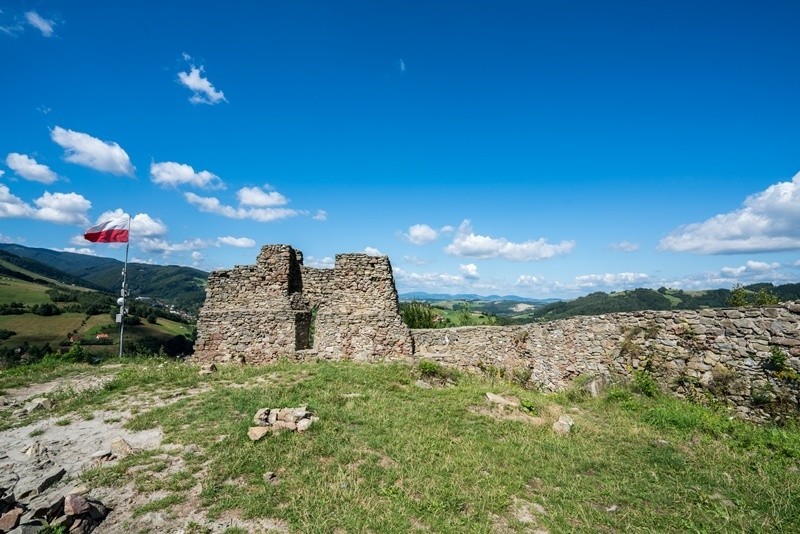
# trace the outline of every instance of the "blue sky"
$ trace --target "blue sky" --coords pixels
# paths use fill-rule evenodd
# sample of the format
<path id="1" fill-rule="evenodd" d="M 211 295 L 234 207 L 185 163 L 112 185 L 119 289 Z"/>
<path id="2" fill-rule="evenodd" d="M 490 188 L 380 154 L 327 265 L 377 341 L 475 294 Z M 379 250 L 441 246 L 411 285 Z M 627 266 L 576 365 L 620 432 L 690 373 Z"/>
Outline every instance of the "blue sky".
<path id="1" fill-rule="evenodd" d="M 365 251 L 390 255 L 399 289 L 569 298 L 593 292 L 639 287 L 714 288 L 759 281 L 800 282 L 800 4 L 796 2 L 475 2 L 228 2 L 213 9 L 181 3 L 132 2 L 0 1 L 0 118 L 0 241 L 121 258 L 125 250 L 82 240 L 84 229 L 115 212 L 133 215 L 130 257 L 136 261 L 194 266 L 206 270 L 253 263 L 261 244 L 288 243 L 303 251 L 308 265 L 331 266 L 336 253 Z"/>

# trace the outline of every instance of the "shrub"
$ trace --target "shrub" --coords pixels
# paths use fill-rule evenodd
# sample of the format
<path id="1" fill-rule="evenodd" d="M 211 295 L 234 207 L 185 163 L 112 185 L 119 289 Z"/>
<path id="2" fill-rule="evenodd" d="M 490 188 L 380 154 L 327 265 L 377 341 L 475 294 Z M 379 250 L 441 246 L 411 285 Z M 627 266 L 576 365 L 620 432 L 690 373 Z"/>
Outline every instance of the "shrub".
<path id="1" fill-rule="evenodd" d="M 645 370 L 634 370 L 632 374 L 632 379 L 630 385 L 632 391 L 652 398 L 657 397 L 660 393 L 660 389 L 656 381 L 653 377 L 651 373 Z"/>

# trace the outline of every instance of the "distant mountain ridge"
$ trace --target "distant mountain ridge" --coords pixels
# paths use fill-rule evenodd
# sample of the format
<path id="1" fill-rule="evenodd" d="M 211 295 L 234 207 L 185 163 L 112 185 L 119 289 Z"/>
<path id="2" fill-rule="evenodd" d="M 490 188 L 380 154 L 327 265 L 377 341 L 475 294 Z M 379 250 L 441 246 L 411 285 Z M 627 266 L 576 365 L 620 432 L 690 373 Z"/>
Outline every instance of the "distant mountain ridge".
<path id="1" fill-rule="evenodd" d="M 405 301 L 419 300 L 424 301 L 459 300 L 472 301 L 498 301 L 521 302 L 540 304 L 545 304 L 562 301 L 559 299 L 552 298 L 542 299 L 512 295 L 494 295 L 484 296 L 476 294 L 454 294 L 434 293 L 418 292 L 410 292 L 399 294 L 399 299 Z"/>
<path id="2" fill-rule="evenodd" d="M 119 260 L 40 248 L 33 248 L 15 244 L 0 244 L 0 251 L 23 259 L 32 260 L 30 264 L 42 272 L 20 265 L 28 270 L 67 283 L 83 282 L 79 285 L 118 294 L 121 289 L 123 262 Z M 189 267 L 153 265 L 137 263 L 128 263 L 127 281 L 130 293 L 135 296 L 156 298 L 188 311 L 196 311 L 205 299 L 205 283 L 209 273 Z M 45 268 L 36 267 L 37 263 Z"/>

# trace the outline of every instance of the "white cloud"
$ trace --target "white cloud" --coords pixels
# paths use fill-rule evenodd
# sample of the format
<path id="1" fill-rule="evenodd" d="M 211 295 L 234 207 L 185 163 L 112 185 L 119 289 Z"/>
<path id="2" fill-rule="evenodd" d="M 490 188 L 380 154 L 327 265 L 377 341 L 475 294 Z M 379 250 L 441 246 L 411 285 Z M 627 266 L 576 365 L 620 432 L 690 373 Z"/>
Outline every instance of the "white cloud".
<path id="1" fill-rule="evenodd" d="M 601 287 L 614 289 L 619 288 L 629 288 L 640 287 L 642 283 L 646 283 L 652 280 L 650 276 L 644 273 L 623 272 L 623 273 L 592 274 L 576 276 L 574 279 L 574 285 L 578 288 L 584 289 Z"/>
<path id="2" fill-rule="evenodd" d="M 437 239 L 438 233 L 436 230 L 425 224 L 417 224 L 410 226 L 407 233 L 402 234 L 405 239 L 411 243 L 417 245 L 425 245 Z"/>
<path id="3" fill-rule="evenodd" d="M 638 243 L 632 243 L 627 241 L 623 241 L 618 243 L 612 243 L 610 246 L 611 249 L 623 252 L 633 252 L 639 250 L 640 247 Z"/>
<path id="4" fill-rule="evenodd" d="M 161 236 L 167 233 L 167 227 L 160 219 L 154 219 L 149 215 L 145 213 L 139 213 L 131 218 L 130 231 L 133 237 L 148 237 Z M 106 211 L 97 218 L 97 223 L 111 219 L 116 219 L 131 216 L 119 208 L 112 211 Z"/>
<path id="5" fill-rule="evenodd" d="M 283 195 L 276 191 L 272 190 L 266 185 L 265 188 L 255 187 L 245 187 L 238 190 L 236 194 L 237 198 L 241 206 L 264 207 L 270 207 L 287 205 L 288 201 Z"/>
<path id="6" fill-rule="evenodd" d="M 253 239 L 244 237 L 239 237 L 226 236 L 217 238 L 217 245 L 226 245 L 235 247 L 240 248 L 250 248 L 255 247 L 256 243 Z"/>
<path id="7" fill-rule="evenodd" d="M 190 69 L 186 72 L 178 72 L 178 81 L 193 92 L 189 100 L 192 104 L 205 104 L 214 105 L 224 101 L 227 102 L 223 92 L 216 90 L 212 83 L 207 78 L 203 77 L 204 67 L 191 64 L 191 56 L 184 53 L 183 56 L 186 61 L 190 63 Z"/>
<path id="8" fill-rule="evenodd" d="M 0 218 L 9 218 L 13 217 L 20 218 L 35 218 L 35 210 L 29 205 L 11 193 L 8 187 L 4 184 L 0 184 Z"/>
<path id="9" fill-rule="evenodd" d="M 96 256 L 97 254 L 95 250 L 91 248 L 85 247 L 80 248 L 72 247 L 67 247 L 60 249 L 54 249 L 63 252 L 67 252 L 86 255 Z"/>
<path id="10" fill-rule="evenodd" d="M 206 170 L 197 172 L 190 165 L 173 162 L 161 162 L 157 163 L 153 162 L 150 167 L 150 171 L 151 181 L 157 185 L 176 187 L 180 185 L 191 185 L 201 188 L 224 188 L 222 181 L 218 176 Z"/>
<path id="11" fill-rule="evenodd" d="M 313 217 L 314 220 L 319 221 L 326 221 L 327 219 L 327 211 L 323 210 L 318 210 L 316 214 Z"/>
<path id="12" fill-rule="evenodd" d="M 475 280 L 479 278 L 478 269 L 475 264 L 462 264 L 458 266 L 463 277 L 468 280 Z"/>
<path id="13" fill-rule="evenodd" d="M 203 197 L 187 191 L 184 195 L 185 199 L 191 204 L 197 206 L 200 211 L 221 215 L 225 217 L 237 219 L 251 219 L 260 222 L 271 222 L 296 216 L 305 213 L 300 211 L 287 208 L 236 208 L 222 204 L 216 197 Z"/>
<path id="14" fill-rule="evenodd" d="M 721 274 L 726 277 L 737 278 L 747 275 L 751 275 L 768 271 L 774 271 L 780 267 L 780 263 L 776 262 L 770 263 L 754 261 L 746 261 L 745 265 L 734 267 L 723 267 L 720 271 Z"/>
<path id="15" fill-rule="evenodd" d="M 451 225 L 445 225 L 438 231 L 441 233 L 451 233 L 455 231 L 455 228 Z"/>
<path id="16" fill-rule="evenodd" d="M 23 238 L 13 238 L 0 233 L 0 243 L 22 243 L 26 240 Z"/>
<path id="17" fill-rule="evenodd" d="M 192 251 L 209 247 L 208 243 L 201 239 L 197 238 L 183 241 L 182 243 L 170 243 L 165 240 L 156 238 L 142 238 L 137 244 L 140 250 L 146 252 L 168 254 L 176 252 Z"/>
<path id="18" fill-rule="evenodd" d="M 304 265 L 311 267 L 318 268 L 335 268 L 335 258 L 327 256 L 322 258 L 318 258 L 310 256 L 304 258 Z"/>
<path id="19" fill-rule="evenodd" d="M 78 193 L 53 193 L 45 192 L 42 197 L 38 198 L 34 202 L 38 208 L 35 213 L 35 218 L 46 221 L 53 222 L 60 224 L 87 224 L 89 220 L 86 214 L 91 206 L 91 202 Z"/>
<path id="20" fill-rule="evenodd" d="M 118 176 L 134 176 L 135 168 L 132 164 L 128 155 L 116 142 L 106 142 L 87 134 L 66 129 L 56 126 L 51 132 L 51 137 L 53 141 L 65 149 L 65 159 L 70 162 Z"/>
<path id="21" fill-rule="evenodd" d="M 511 242 L 504 238 L 495 238 L 474 234 L 469 220 L 464 220 L 459 227 L 452 243 L 444 249 L 446 253 L 456 256 L 481 258 L 479 259 L 501 258 L 513 261 L 528 261 L 546 259 L 568 253 L 575 247 L 575 241 L 563 241 L 558 244 L 550 244 L 544 238 L 518 243 Z"/>
<path id="22" fill-rule="evenodd" d="M 661 241 L 658 248 L 662 250 L 678 252 L 691 252 L 699 254 L 726 254 L 763 252 L 800 249 L 800 172 L 793 177 L 792 182 L 780 182 L 746 198 L 741 208 L 734 211 L 717 215 L 703 222 L 693 223 L 677 228 Z"/>
<path id="23" fill-rule="evenodd" d="M 54 34 L 55 21 L 45 19 L 34 11 L 25 12 L 25 18 L 28 24 L 40 31 L 44 37 L 50 37 Z"/>
<path id="24" fill-rule="evenodd" d="M 522 287 L 535 287 L 543 283 L 545 279 L 532 275 L 520 275 L 516 281 L 516 285 Z"/>
<path id="25" fill-rule="evenodd" d="M 12 152 L 7 155 L 6 164 L 18 175 L 28 180 L 35 181 L 47 184 L 51 184 L 57 180 L 57 175 L 47 166 L 39 163 L 34 159 L 26 155 Z"/>
<path id="26" fill-rule="evenodd" d="M 368 246 L 363 250 L 363 253 L 372 256 L 382 256 L 384 255 L 381 251 L 376 248 Z"/>
<path id="27" fill-rule="evenodd" d="M 465 282 L 462 276 L 445 273 L 422 273 L 408 272 L 398 267 L 393 269 L 393 273 L 399 284 L 409 287 L 439 291 L 452 290 L 460 290 Z"/>
<path id="28" fill-rule="evenodd" d="M 154 259 L 150 258 L 149 259 L 145 259 L 137 257 L 133 257 L 132 259 L 131 257 L 130 263 L 135 263 L 151 265 L 156 265 L 157 263 Z"/>
<path id="29" fill-rule="evenodd" d="M 406 65 L 403 59 L 399 59 L 398 65 L 401 72 L 404 73 L 406 70 Z"/>
<path id="30" fill-rule="evenodd" d="M 195 267 L 199 267 L 202 263 L 204 259 L 204 258 L 203 254 L 197 251 L 195 251 L 191 253 L 192 265 Z"/>
<path id="31" fill-rule="evenodd" d="M 412 256 L 408 255 L 403 258 L 405 262 L 415 265 L 425 265 L 431 262 L 428 261 L 414 256 Z"/>

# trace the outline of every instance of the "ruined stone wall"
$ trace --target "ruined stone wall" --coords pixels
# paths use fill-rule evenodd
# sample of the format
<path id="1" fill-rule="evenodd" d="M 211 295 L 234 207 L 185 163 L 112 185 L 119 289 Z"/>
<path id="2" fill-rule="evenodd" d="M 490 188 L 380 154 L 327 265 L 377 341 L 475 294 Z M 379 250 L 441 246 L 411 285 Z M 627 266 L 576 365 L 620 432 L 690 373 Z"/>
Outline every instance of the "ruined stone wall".
<path id="1" fill-rule="evenodd" d="M 380 360 L 411 354 L 412 346 L 409 330 L 402 321 L 390 263 L 387 257 L 374 257 L 361 254 L 338 254 L 334 269 L 319 269 L 302 266 L 303 254 L 287 245 L 267 245 L 262 248 L 255 265 L 237 266 L 233 269 L 214 272 L 209 276 L 205 302 L 199 313 L 194 359 L 201 362 L 242 360 L 248 363 L 268 363 L 281 357 L 306 358 L 319 356 L 330 359 Z"/>
<path id="2" fill-rule="evenodd" d="M 338 254 L 336 258 L 331 292 L 321 304 L 316 314 L 314 342 L 314 347 L 321 357 L 332 359 L 346 358 L 360 361 L 394 359 L 411 355 L 413 351 L 410 332 L 402 320 L 399 310 L 398 298 L 388 257 L 378 257 L 361 254 Z"/>
<path id="3" fill-rule="evenodd" d="M 489 370 L 524 379 L 547 390 L 561 390 L 580 374 L 630 376 L 634 370 L 647 370 L 665 388 L 681 396 L 702 399 L 710 395 L 725 400 L 733 406 L 740 416 L 751 419 L 765 419 L 767 415 L 798 408 L 800 392 L 800 304 L 790 303 L 781 306 L 757 308 L 623 313 L 572 318 L 550 322 L 507 327 L 470 327 L 447 329 L 412 330 L 416 358 L 427 358 L 469 370 Z M 775 369 L 773 347 L 786 355 L 785 370 Z"/>
<path id="4" fill-rule="evenodd" d="M 299 261 L 294 250 L 286 245 L 269 245 L 262 248 L 255 265 L 237 266 L 233 269 L 212 272 L 208 279 L 205 302 L 199 313 L 194 359 L 205 362 L 238 360 L 243 359 L 252 363 L 264 363 L 275 360 L 280 354 L 290 354 L 308 347 L 311 314 L 302 297 L 302 279 Z"/>

